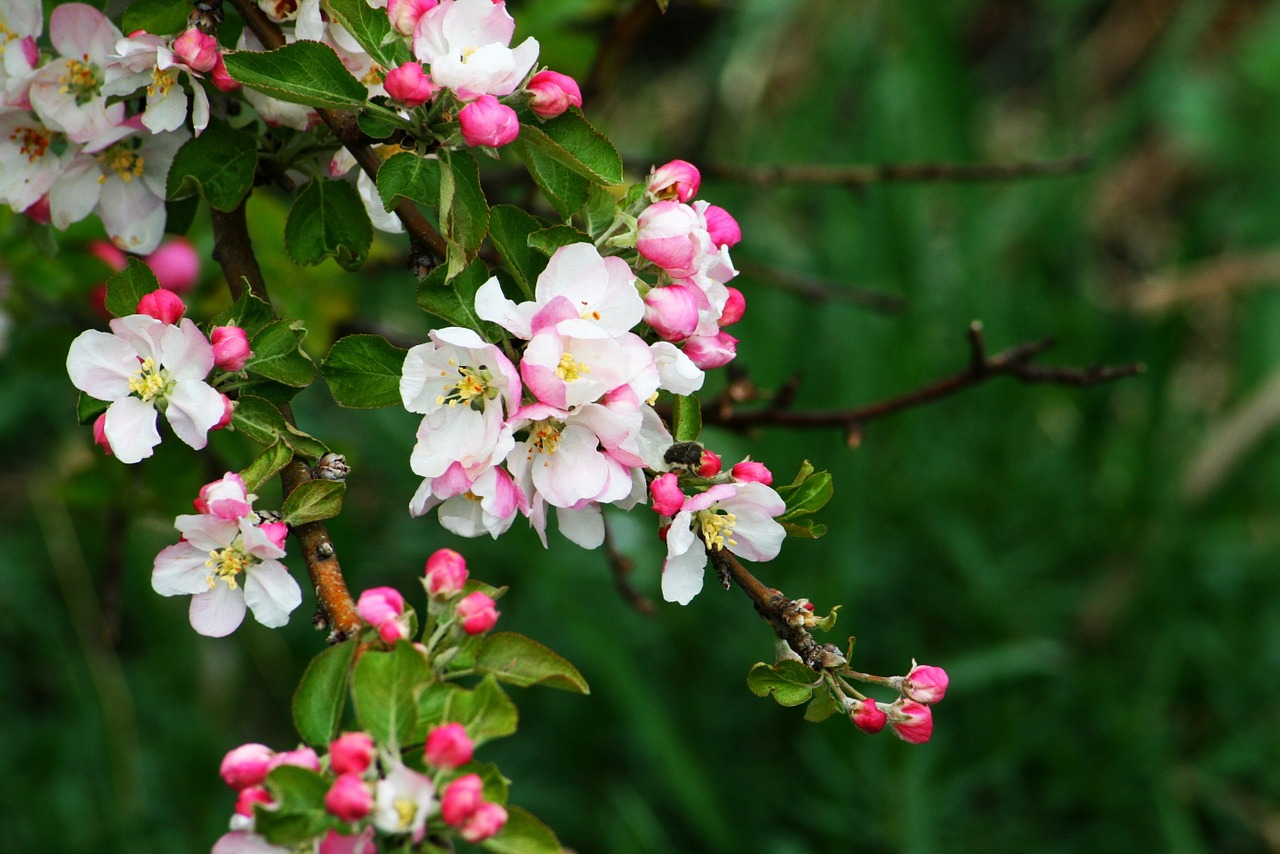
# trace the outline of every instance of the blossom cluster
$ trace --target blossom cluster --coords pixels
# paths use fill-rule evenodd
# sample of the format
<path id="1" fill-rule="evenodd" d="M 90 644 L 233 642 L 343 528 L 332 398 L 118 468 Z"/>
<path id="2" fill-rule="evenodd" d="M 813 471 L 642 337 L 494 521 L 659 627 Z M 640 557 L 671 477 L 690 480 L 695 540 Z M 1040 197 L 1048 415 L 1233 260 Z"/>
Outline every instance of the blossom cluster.
<path id="1" fill-rule="evenodd" d="M 890 703 L 882 703 L 870 698 L 845 698 L 845 712 L 859 729 L 872 734 L 880 732 L 887 724 L 901 740 L 914 744 L 921 744 L 930 740 L 933 730 L 932 706 L 943 699 L 949 684 L 949 677 L 942 668 L 930 665 L 918 665 L 913 661 L 911 670 L 904 676 L 870 680 L 885 683 L 900 691 L 900 696 Z"/>

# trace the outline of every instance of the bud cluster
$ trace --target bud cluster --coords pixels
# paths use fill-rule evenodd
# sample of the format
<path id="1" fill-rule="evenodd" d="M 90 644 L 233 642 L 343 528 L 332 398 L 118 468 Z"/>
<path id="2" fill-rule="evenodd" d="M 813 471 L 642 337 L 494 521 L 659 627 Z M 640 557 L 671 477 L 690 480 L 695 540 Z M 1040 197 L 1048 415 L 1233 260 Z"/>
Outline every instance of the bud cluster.
<path id="1" fill-rule="evenodd" d="M 856 679 L 895 688 L 901 693 L 893 702 L 886 704 L 851 691 L 858 699 L 842 695 L 845 711 L 858 729 L 871 734 L 880 732 L 887 724 L 901 740 L 914 744 L 921 744 L 930 740 L 933 730 L 932 705 L 943 700 L 950 680 L 942 668 L 929 665 L 918 665 L 913 661 L 912 669 L 904 676 L 888 677 L 876 677 L 865 674 L 850 674 Z"/>

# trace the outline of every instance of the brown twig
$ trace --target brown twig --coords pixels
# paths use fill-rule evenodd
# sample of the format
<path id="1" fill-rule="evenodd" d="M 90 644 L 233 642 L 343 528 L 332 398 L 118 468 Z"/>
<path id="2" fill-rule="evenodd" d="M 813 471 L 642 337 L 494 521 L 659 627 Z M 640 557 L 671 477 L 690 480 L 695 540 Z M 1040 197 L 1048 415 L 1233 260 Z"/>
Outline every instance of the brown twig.
<path id="1" fill-rule="evenodd" d="M 764 284 L 818 301 L 846 301 L 874 311 L 890 314 L 900 313 L 906 305 L 902 297 L 874 290 L 816 278 L 747 260 L 734 260 L 738 270 L 750 278 L 758 279 Z"/>
<path id="2" fill-rule="evenodd" d="M 607 519 L 605 517 L 603 549 L 612 573 L 614 584 L 623 600 L 637 611 L 647 616 L 651 616 L 657 612 L 652 601 L 639 592 L 630 582 L 629 576 L 635 566 L 632 559 L 617 549 Z"/>
<path id="3" fill-rule="evenodd" d="M 994 355 L 987 356 L 980 323 L 975 321 L 969 328 L 970 363 L 964 370 L 906 393 L 867 405 L 845 410 L 789 410 L 772 404 L 762 409 L 740 411 L 727 399 L 719 399 L 703 407 L 703 422 L 742 431 L 760 426 L 780 426 L 797 429 L 843 428 L 850 446 L 860 443 L 862 428 L 867 422 L 934 401 L 998 376 L 1010 376 L 1027 383 L 1048 383 L 1083 387 L 1141 374 L 1146 367 L 1141 363 L 1106 366 L 1097 365 L 1084 368 L 1048 367 L 1032 364 L 1035 358 L 1054 345 L 1052 338 L 1018 344 Z"/>
<path id="4" fill-rule="evenodd" d="M 366 141 L 366 137 L 359 129 L 354 113 L 315 107 L 318 115 L 331 130 L 337 140 L 345 146 L 369 177 L 375 180 L 382 160 Z M 442 258 L 447 254 L 447 242 L 410 200 L 402 199 L 394 210 L 410 237 L 415 254 L 422 254 L 424 250 Z M 285 41 L 280 28 L 265 15 L 253 0 L 229 0 L 245 21 L 246 26 L 269 51 L 285 46 Z"/>
<path id="5" fill-rule="evenodd" d="M 726 164 L 711 164 L 703 169 L 711 177 L 769 187 L 781 184 L 822 184 L 855 187 L 878 183 L 936 181 L 940 182 L 995 181 L 1074 174 L 1089 169 L 1092 159 L 1083 155 L 1056 160 L 1003 163 L 983 163 L 967 164 L 945 163 L 839 165 L 806 164 L 771 166 L 750 166 Z"/>
<path id="6" fill-rule="evenodd" d="M 338 642 L 357 632 L 362 624 L 356 612 L 355 604 L 345 583 L 332 541 L 323 522 L 318 521 L 290 527 L 291 532 L 299 544 L 317 597 L 323 624 L 330 628 L 329 641 Z M 233 296 L 238 299 L 247 284 L 251 293 L 270 304 L 265 282 L 252 247 L 242 202 L 233 212 L 222 212 L 212 209 L 212 222 L 215 238 L 213 257 L 221 265 Z M 312 477 L 309 465 L 296 455 L 280 474 L 284 498 Z M 280 411 L 289 424 L 296 426 L 290 406 L 281 404 Z"/>

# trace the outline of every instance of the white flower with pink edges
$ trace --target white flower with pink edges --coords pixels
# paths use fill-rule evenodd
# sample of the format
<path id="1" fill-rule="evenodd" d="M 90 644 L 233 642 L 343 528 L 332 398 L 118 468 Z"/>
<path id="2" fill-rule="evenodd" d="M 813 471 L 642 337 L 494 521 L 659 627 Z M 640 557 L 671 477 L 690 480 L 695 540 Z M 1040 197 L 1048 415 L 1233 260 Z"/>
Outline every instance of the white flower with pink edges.
<path id="1" fill-rule="evenodd" d="M 486 94 L 501 97 L 511 94 L 521 83 L 538 58 L 539 44 L 534 38 L 528 38 L 514 49 L 509 47 L 515 25 L 503 2 L 491 0 L 442 0 L 439 5 L 423 14 L 416 24 L 413 39 L 414 54 L 419 61 L 430 65 L 431 78 L 440 86 L 451 89 L 461 101 L 472 101 Z"/>

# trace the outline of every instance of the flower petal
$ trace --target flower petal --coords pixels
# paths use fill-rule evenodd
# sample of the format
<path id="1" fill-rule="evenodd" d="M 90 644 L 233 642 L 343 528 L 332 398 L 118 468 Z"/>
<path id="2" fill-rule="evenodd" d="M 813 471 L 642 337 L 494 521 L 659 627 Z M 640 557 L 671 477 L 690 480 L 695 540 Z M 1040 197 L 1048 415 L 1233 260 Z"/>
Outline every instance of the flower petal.
<path id="1" fill-rule="evenodd" d="M 231 589 L 226 583 L 218 583 L 215 588 L 193 596 L 189 611 L 189 616 L 192 627 L 200 634 L 211 637 L 223 637 L 234 631 L 243 621 L 246 606 L 244 593 L 238 589 Z"/>
<path id="2" fill-rule="evenodd" d="M 244 586 L 244 599 L 258 622 L 270 628 L 276 628 L 287 624 L 290 613 L 300 605 L 302 597 L 299 585 L 284 566 L 276 561 L 267 561 L 247 569 L 248 577 Z"/>

